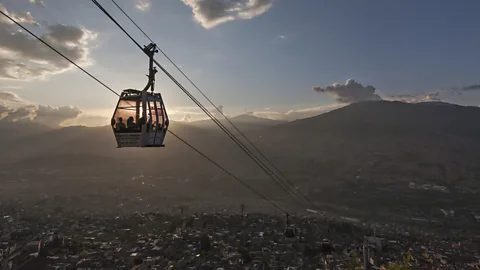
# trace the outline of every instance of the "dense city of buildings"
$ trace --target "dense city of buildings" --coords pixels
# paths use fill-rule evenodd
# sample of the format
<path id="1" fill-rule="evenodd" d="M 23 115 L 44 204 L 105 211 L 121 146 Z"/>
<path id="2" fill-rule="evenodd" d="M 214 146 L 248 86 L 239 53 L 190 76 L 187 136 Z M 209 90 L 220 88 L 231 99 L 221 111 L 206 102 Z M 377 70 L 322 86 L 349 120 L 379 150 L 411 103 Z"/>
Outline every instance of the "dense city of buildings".
<path id="1" fill-rule="evenodd" d="M 63 214 L 56 216 L 19 212 L 0 217 L 0 256 L 3 269 L 363 269 L 365 259 L 371 269 L 389 268 L 394 264 L 402 264 L 413 269 L 466 269 L 480 267 L 480 237 L 452 231 L 448 234 L 437 229 L 427 229 L 410 225 L 352 223 L 344 220 L 328 220 L 319 216 L 292 217 L 291 222 L 294 226 L 294 237 L 285 237 L 285 217 L 251 213 L 245 215 L 221 213 L 213 214 L 194 213 L 171 215 L 156 213 L 139 213 L 123 216 L 78 216 Z"/>

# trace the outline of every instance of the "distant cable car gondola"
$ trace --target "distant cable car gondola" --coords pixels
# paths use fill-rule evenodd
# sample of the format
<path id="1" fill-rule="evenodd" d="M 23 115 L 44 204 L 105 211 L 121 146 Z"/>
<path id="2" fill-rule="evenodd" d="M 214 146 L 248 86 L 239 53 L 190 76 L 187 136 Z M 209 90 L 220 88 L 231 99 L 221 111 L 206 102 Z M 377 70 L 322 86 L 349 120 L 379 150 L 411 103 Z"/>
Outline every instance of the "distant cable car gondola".
<path id="1" fill-rule="evenodd" d="M 149 58 L 149 68 L 148 83 L 142 91 L 139 90 L 129 89 L 122 91 L 113 116 L 111 123 L 117 143 L 118 147 L 163 147 L 164 138 L 168 129 L 169 122 L 164 103 L 160 93 L 154 93 L 155 75 L 157 71 L 153 64 L 153 60 L 154 54 L 158 51 L 155 44 L 151 43 L 143 49 Z M 146 91 L 151 90 L 151 92 Z"/>
<path id="2" fill-rule="evenodd" d="M 289 219 L 289 215 L 290 214 L 286 213 L 286 225 L 285 229 L 284 236 L 288 238 L 292 238 L 296 236 L 295 229 L 296 228 L 292 225 L 290 225 Z"/>
<path id="3" fill-rule="evenodd" d="M 295 231 L 295 227 L 293 226 L 287 226 L 284 233 L 284 236 L 288 238 L 292 238 L 296 236 Z"/>

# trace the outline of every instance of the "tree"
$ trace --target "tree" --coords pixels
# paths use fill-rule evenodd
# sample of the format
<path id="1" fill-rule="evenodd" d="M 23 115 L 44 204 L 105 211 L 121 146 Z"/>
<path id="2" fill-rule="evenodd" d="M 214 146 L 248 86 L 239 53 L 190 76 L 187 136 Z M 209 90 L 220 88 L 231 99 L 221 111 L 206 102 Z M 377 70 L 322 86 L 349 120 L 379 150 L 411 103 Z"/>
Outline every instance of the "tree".
<path id="1" fill-rule="evenodd" d="M 351 259 L 348 269 L 357 269 L 361 267 L 362 265 L 360 258 L 359 258 L 358 254 L 354 253 L 350 256 L 350 260 Z"/>
<path id="2" fill-rule="evenodd" d="M 400 263 L 391 264 L 385 268 L 388 270 L 409 270 L 413 269 L 409 262 L 413 260 L 413 256 L 411 252 L 409 251 L 407 251 L 407 252 L 403 254 L 403 261 L 404 262 Z"/>
<path id="3" fill-rule="evenodd" d="M 397 263 L 395 264 L 391 264 L 385 268 L 387 269 L 385 270 L 409 270 L 413 269 L 409 264 L 405 263 Z"/>

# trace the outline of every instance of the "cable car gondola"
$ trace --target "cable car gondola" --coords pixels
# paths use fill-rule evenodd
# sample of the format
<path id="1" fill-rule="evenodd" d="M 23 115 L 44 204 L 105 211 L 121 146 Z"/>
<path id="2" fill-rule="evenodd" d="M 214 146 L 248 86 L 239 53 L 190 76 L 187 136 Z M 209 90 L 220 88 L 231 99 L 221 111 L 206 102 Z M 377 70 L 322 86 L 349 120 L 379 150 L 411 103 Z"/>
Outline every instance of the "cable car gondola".
<path id="1" fill-rule="evenodd" d="M 295 231 L 295 227 L 294 225 L 290 225 L 289 219 L 289 215 L 290 214 L 286 213 L 286 225 L 284 233 L 284 236 L 288 238 L 294 238 L 296 235 Z"/>
<path id="2" fill-rule="evenodd" d="M 292 238 L 296 236 L 295 229 L 295 227 L 291 225 L 285 228 L 284 236 L 288 238 Z"/>
<path id="3" fill-rule="evenodd" d="M 143 90 L 125 89 L 121 94 L 111 121 L 111 125 L 117 142 L 118 148 L 127 147 L 163 147 L 164 138 L 168 129 L 169 122 L 164 103 L 160 93 L 154 93 L 155 75 L 157 71 L 153 64 L 153 60 L 154 54 L 158 52 L 155 44 L 151 43 L 142 50 L 149 56 L 149 69 L 148 82 Z"/>

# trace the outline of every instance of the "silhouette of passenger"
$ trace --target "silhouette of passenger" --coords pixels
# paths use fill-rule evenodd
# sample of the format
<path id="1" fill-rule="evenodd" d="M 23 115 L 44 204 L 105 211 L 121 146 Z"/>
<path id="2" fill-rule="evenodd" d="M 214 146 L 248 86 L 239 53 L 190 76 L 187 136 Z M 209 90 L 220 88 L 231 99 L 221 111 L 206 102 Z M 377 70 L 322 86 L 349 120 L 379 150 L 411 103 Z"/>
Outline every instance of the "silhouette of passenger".
<path id="1" fill-rule="evenodd" d="M 121 117 L 118 118 L 118 123 L 116 125 L 116 130 L 119 131 L 123 131 L 126 127 L 124 122 L 123 124 L 123 118 Z"/>
<path id="2" fill-rule="evenodd" d="M 137 129 L 139 127 L 134 123 L 134 119 L 131 115 L 127 120 L 127 127 L 129 130 L 133 130 L 132 131 Z"/>

